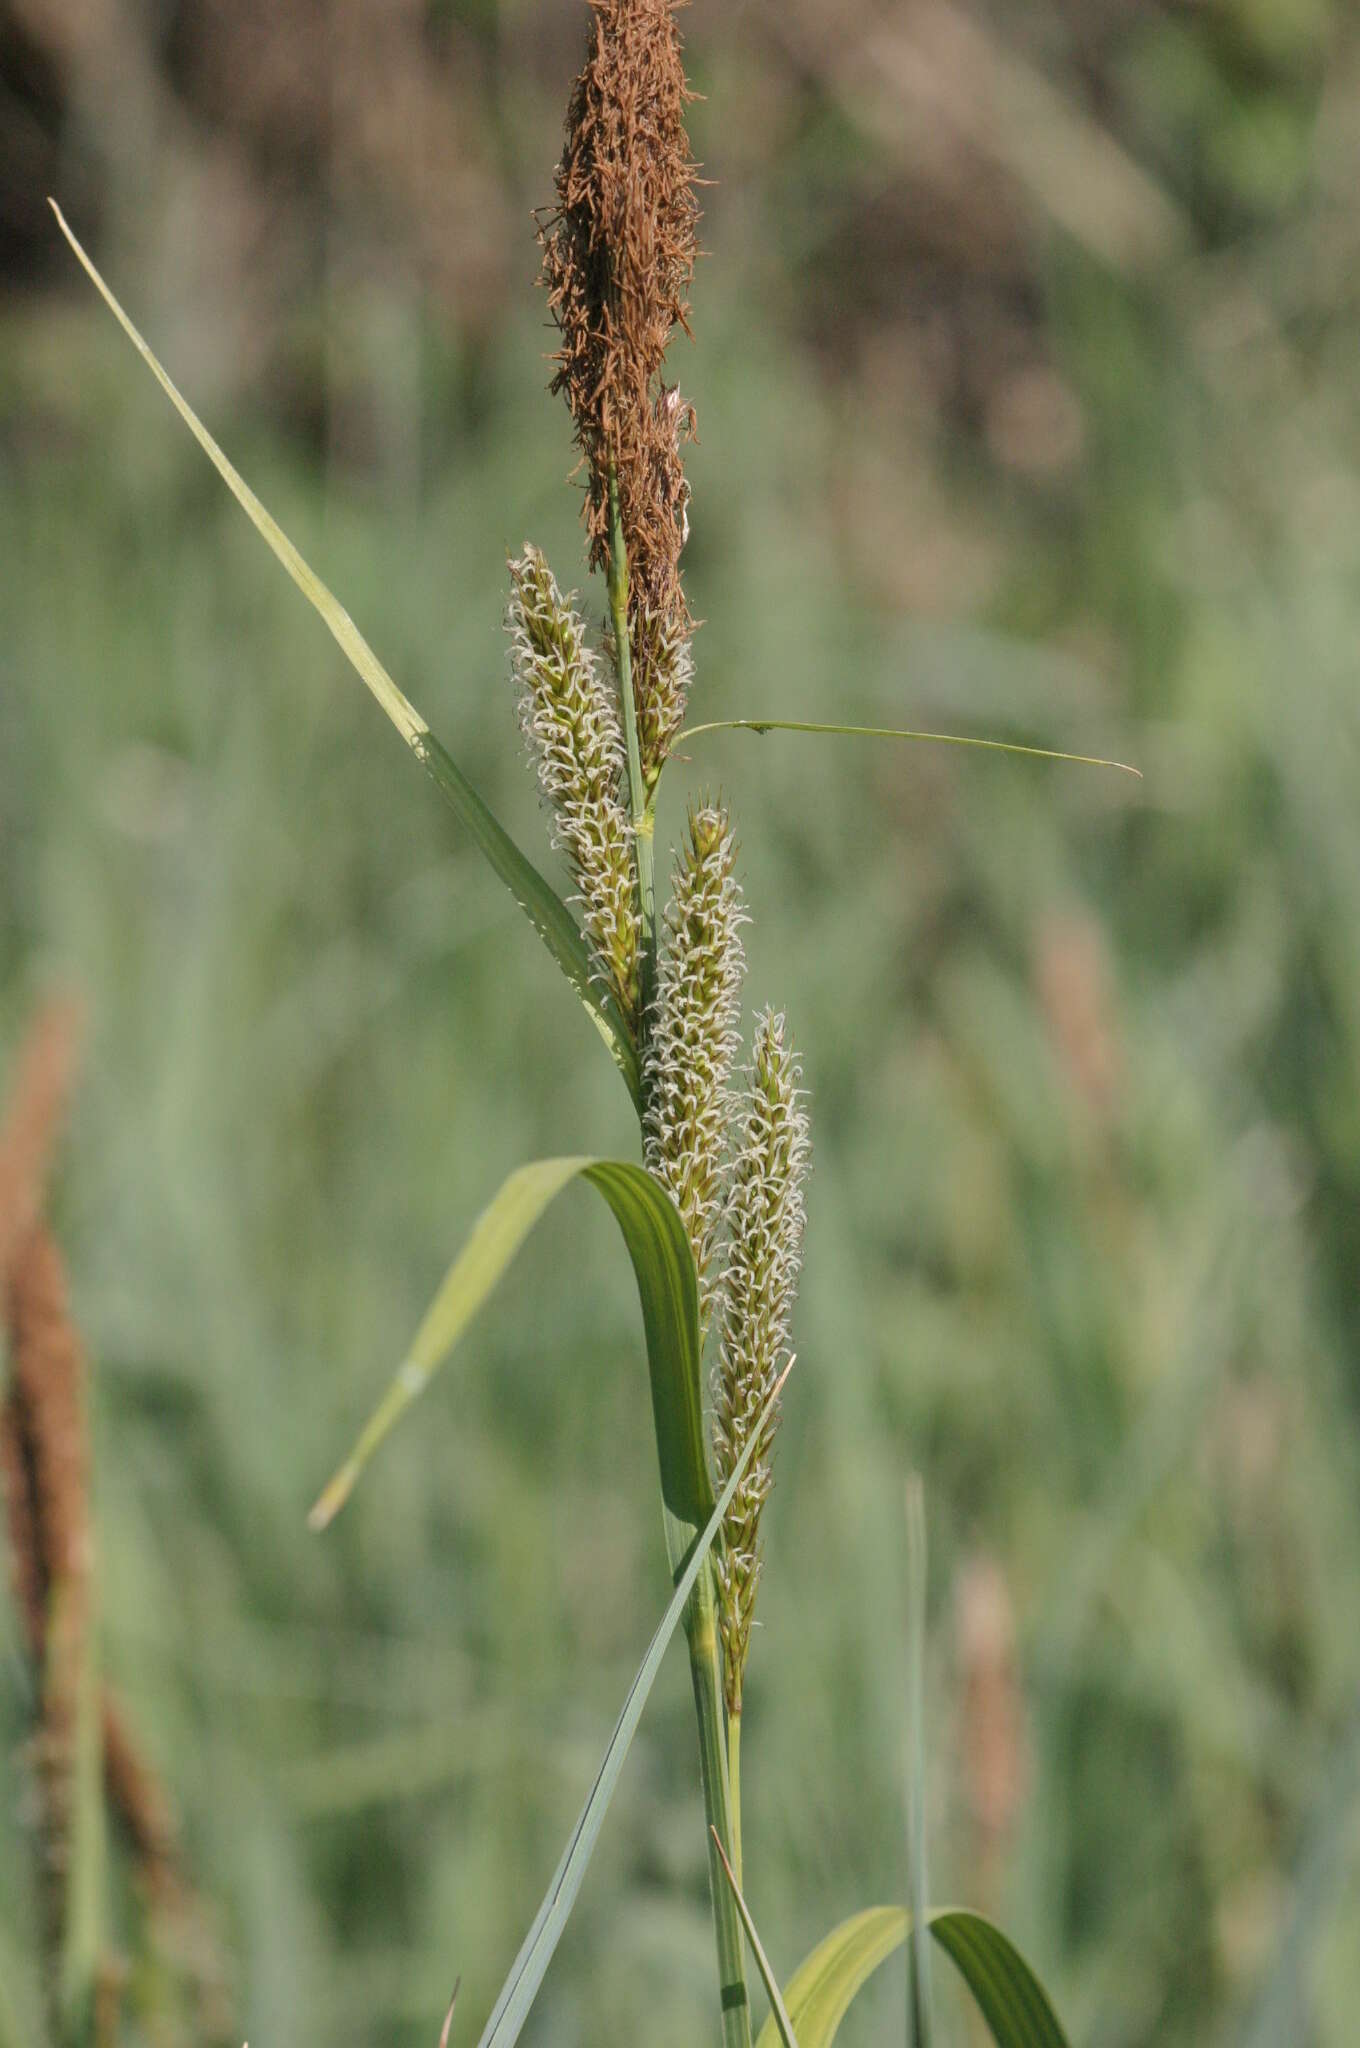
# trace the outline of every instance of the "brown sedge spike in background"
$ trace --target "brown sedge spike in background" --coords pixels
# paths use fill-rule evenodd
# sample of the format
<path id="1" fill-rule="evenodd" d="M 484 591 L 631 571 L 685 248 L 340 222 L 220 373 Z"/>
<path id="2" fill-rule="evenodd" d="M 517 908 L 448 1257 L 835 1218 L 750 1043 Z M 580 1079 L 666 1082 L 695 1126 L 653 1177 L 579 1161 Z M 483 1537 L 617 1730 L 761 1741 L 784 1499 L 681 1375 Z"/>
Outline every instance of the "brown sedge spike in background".
<path id="1" fill-rule="evenodd" d="M 681 457 L 681 443 L 694 429 L 693 410 L 660 379 L 668 343 L 677 324 L 687 329 L 688 293 L 696 257 L 696 172 L 685 124 L 688 100 L 674 0 L 591 0 L 594 18 L 588 58 L 572 92 L 556 179 L 557 206 L 542 220 L 543 278 L 560 339 L 553 389 L 566 397 L 588 473 L 585 510 L 591 567 L 610 568 L 610 479 L 614 477 L 627 570 L 633 694 L 643 780 L 650 790 L 682 721 L 690 676 L 688 641 L 693 627 L 680 581 L 679 557 L 687 534 L 688 489 Z"/>
<path id="2" fill-rule="evenodd" d="M 85 1361 L 68 1313 L 64 1274 L 55 1244 L 44 1226 L 36 1225 L 21 1241 L 5 1280 L 5 1311 L 11 1379 L 0 1424 L 15 1579 L 24 1611 L 37 1682 L 38 1718 L 33 1747 L 39 1787 L 39 1829 L 48 1939 L 54 1959 L 64 1940 L 73 1821 L 83 1663 L 88 1651 L 92 1588 L 89 1516 L 89 1447 L 85 1397 Z"/>
<path id="3" fill-rule="evenodd" d="M 89 1453 L 84 1358 L 70 1319 L 60 1255 L 42 1219 L 47 1175 L 72 1083 L 76 1059 L 77 1017 L 73 1005 L 54 1001 L 38 1015 L 21 1050 L 0 1143 L 0 1301 L 9 1374 L 0 1409 L 0 1463 L 13 1584 L 33 1669 L 36 1710 L 31 1750 L 37 1785 L 37 1825 L 44 1931 L 51 1963 L 49 1983 L 54 2024 L 66 2024 L 63 1954 L 67 1942 L 84 1668 L 90 1650 L 92 1549 L 89 1521 Z"/>
<path id="4" fill-rule="evenodd" d="M 94 1647 L 94 1556 L 87 1361 L 70 1312 L 64 1262 L 43 1217 L 48 1170 L 73 1082 L 81 1027 L 78 1005 L 54 1000 L 38 1014 L 19 1057 L 0 1141 L 0 1315 L 9 1370 L 0 1407 L 0 1479 L 14 1595 L 34 1676 L 36 1721 L 32 1740 L 45 1932 L 54 2023 L 61 2034 L 67 2025 L 61 1960 L 75 1909 L 70 1890 L 83 1704 Z M 198 2037 L 215 2042 L 230 2040 L 220 1959 L 199 1900 L 183 1875 L 171 1803 L 106 1685 L 96 1700 L 96 1777 L 125 1843 L 158 1949 L 191 1990 Z M 92 1987 L 99 2025 L 114 2028 L 124 1973 L 108 1954 L 99 1955 Z"/>

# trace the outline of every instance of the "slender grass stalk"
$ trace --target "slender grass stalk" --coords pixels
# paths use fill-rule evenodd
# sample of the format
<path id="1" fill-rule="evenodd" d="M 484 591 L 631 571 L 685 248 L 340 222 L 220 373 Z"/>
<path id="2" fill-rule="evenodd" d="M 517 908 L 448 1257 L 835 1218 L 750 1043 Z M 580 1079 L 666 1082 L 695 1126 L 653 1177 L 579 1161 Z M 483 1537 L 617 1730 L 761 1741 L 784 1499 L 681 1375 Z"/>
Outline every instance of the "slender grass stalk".
<path id="1" fill-rule="evenodd" d="M 784 2048 L 799 2048 L 778 1982 L 741 1889 L 740 1881 L 716 1836 L 710 1834 L 721 1858 L 725 1878 L 734 1896 L 745 1934 L 769 2000 L 771 2017 Z"/>
<path id="2" fill-rule="evenodd" d="M 931 2048 L 933 2021 L 928 1933 L 929 1909 L 926 1867 L 924 1689 L 925 1615 L 927 1584 L 927 1539 L 923 1482 L 918 1472 L 908 1476 L 906 1491 L 907 1615 L 906 1774 L 907 1808 L 907 1894 L 911 1934 L 907 1946 L 908 2048 Z"/>
<path id="3" fill-rule="evenodd" d="M 723 1692 L 716 1610 L 711 1570 L 706 1570 L 699 1580 L 685 1620 L 698 1727 L 703 1795 L 709 1831 L 710 1891 L 718 1960 L 724 2048 L 750 2048 L 751 2034 L 742 1931 L 736 1904 L 722 1867 L 722 1849 L 733 1849 L 733 1812 L 723 1720 Z"/>
<path id="4" fill-rule="evenodd" d="M 731 1856 L 738 1885 L 743 1883 L 740 1762 L 741 1712 L 728 1713 L 727 1735 L 729 1792 L 731 1817 Z"/>

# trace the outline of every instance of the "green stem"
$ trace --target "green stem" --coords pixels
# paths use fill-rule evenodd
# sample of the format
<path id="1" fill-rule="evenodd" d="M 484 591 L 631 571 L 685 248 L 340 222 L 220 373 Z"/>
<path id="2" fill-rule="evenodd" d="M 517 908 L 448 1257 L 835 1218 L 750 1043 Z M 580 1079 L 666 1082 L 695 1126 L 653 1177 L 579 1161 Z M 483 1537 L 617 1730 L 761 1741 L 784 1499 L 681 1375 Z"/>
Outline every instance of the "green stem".
<path id="1" fill-rule="evenodd" d="M 640 1015 L 645 1022 L 655 980 L 656 950 L 656 920 L 654 862 L 654 814 L 649 803 L 641 763 L 636 710 L 631 671 L 631 646 L 628 622 L 629 574 L 622 524 L 616 471 L 611 463 L 609 474 L 610 545 L 608 587 L 622 715 L 626 740 L 630 806 L 638 873 L 642 931 Z"/>
<path id="2" fill-rule="evenodd" d="M 686 1619 L 699 1737 L 702 1784 L 707 1822 L 731 1857 L 732 1832 L 716 1621 L 711 1574 L 706 1568 L 697 1583 Z M 750 2014 L 744 1971 L 743 1935 L 735 1902 L 710 1831 L 708 1836 L 711 1898 L 719 1973 L 724 2048 L 751 2048 Z"/>
<path id="3" fill-rule="evenodd" d="M 727 1723 L 728 1774 L 731 1827 L 731 1860 L 738 1887 L 743 1886 L 740 1767 L 741 1712 L 739 1705 L 735 1711 L 729 1711 Z"/>

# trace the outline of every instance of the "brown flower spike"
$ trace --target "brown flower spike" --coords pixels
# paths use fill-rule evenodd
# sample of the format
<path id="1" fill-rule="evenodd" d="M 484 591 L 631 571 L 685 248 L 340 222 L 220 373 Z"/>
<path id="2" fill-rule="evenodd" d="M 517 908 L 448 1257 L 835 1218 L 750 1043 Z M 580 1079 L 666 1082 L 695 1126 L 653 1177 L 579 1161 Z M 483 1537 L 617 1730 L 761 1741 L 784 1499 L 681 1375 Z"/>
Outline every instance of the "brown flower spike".
<path id="1" fill-rule="evenodd" d="M 79 1715 L 93 1618 L 88 1377 L 84 1350 L 70 1315 L 62 1259 L 43 1218 L 46 1175 L 72 1081 L 79 1018 L 71 1004 L 51 1003 L 36 1019 L 17 1064 L 10 1103 L 0 1127 L 0 1341 L 8 1354 L 8 1378 L 0 1403 L 0 1491 L 15 1600 L 33 1671 L 37 1709 L 33 1743 L 47 1938 L 54 1956 L 62 1949 L 75 1804 Z M 104 1784 L 109 1804 L 132 1851 L 134 1870 L 152 1918 L 152 1936 L 195 1992 L 198 2035 L 213 2042 L 231 2039 L 216 1948 L 202 1911 L 179 1866 L 170 1803 L 106 1687 L 99 1701 Z"/>
<path id="2" fill-rule="evenodd" d="M 678 575 L 688 492 L 679 449 L 693 426 L 692 410 L 660 381 L 665 352 L 675 325 L 687 326 L 687 296 L 696 254 L 695 172 L 683 115 L 690 95 L 683 72 L 674 0 L 594 0 L 591 47 L 569 103 L 563 152 L 556 176 L 557 207 L 541 226 L 544 280 L 561 338 L 553 389 L 565 395 L 589 472 L 586 515 L 591 567 L 606 568 L 609 560 L 609 474 L 616 473 L 629 576 L 629 626 L 642 767 L 651 782 L 683 717 L 691 622 Z"/>

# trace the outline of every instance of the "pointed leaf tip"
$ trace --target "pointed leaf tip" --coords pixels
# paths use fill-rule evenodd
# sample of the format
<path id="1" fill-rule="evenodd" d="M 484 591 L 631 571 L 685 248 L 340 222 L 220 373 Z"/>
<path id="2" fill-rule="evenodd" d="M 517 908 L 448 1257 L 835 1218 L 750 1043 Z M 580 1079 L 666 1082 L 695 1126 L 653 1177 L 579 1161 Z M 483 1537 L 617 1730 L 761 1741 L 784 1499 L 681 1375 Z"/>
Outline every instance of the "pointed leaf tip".
<path id="1" fill-rule="evenodd" d="M 1131 764 L 1106 757 L 1097 757 L 986 737 L 955 734 L 930 730 L 885 728 L 849 724 L 768 719 L 729 719 L 706 722 L 685 728 L 677 735 L 673 748 L 688 740 L 719 731 L 747 731 L 763 736 L 773 732 L 939 743 L 1071 764 L 1111 769 L 1143 780 L 1142 771 Z"/>
<path id="2" fill-rule="evenodd" d="M 596 982 L 589 950 L 569 907 L 514 842 L 393 679 L 333 593 L 311 567 L 240 474 L 165 370 L 68 224 L 55 199 L 49 200 L 60 230 L 103 301 L 182 420 L 286 573 L 318 614 L 352 666 L 526 916 L 599 1030 L 636 1104 L 641 1100 L 637 1048 L 614 1000 Z"/>
<path id="3" fill-rule="evenodd" d="M 357 1477 L 357 1472 L 352 1464 L 345 1464 L 328 1483 L 307 1515 L 307 1527 L 314 1533 L 324 1532 L 347 1501 Z"/>
<path id="4" fill-rule="evenodd" d="M 693 1258 L 678 1210 L 657 1181 L 635 1162 L 575 1156 L 531 1162 L 511 1174 L 477 1219 L 464 1246 L 451 1265 L 401 1364 L 347 1457 L 322 1492 L 308 1520 L 313 1529 L 323 1529 L 344 1504 L 372 1455 L 462 1338 L 547 1207 L 569 1185 L 582 1178 L 595 1187 L 615 1216 L 632 1262 L 642 1310 L 672 1569 L 677 1569 L 693 1537 L 706 1522 L 713 1498 L 705 1457 L 696 1283 Z"/>
<path id="5" fill-rule="evenodd" d="M 1069 2048 L 1067 2037 L 1043 1988 L 1015 1946 L 992 1922 L 965 1908 L 940 1907 L 928 1914 L 929 1934 L 950 1957 L 967 1984 L 997 2048 Z M 880 1907 L 863 1910 L 837 1926 L 807 1957 L 786 1986 L 785 2003 L 798 2028 L 801 2048 L 831 2048 L 848 2008 L 864 1984 L 910 1934 L 910 1917 L 901 1907 Z M 755 2048 L 779 2048 L 780 2035 L 773 2011 L 762 2029 Z"/>
<path id="6" fill-rule="evenodd" d="M 455 1982 L 440 2034 L 438 2048 L 448 2048 L 449 2041 L 454 2012 L 461 1984 L 461 1974 Z"/>

